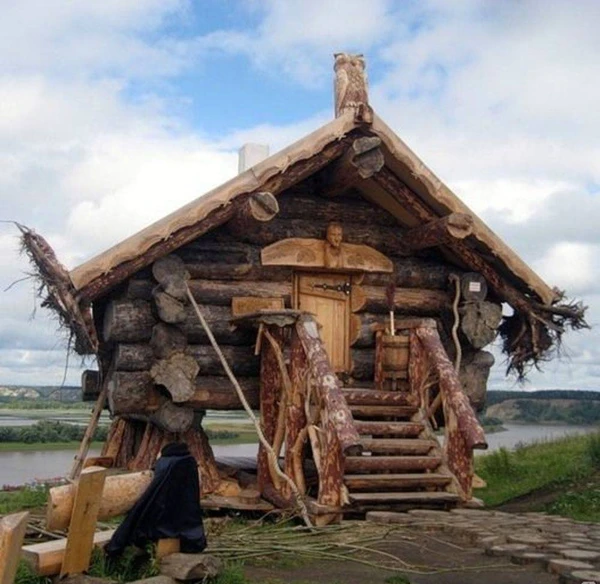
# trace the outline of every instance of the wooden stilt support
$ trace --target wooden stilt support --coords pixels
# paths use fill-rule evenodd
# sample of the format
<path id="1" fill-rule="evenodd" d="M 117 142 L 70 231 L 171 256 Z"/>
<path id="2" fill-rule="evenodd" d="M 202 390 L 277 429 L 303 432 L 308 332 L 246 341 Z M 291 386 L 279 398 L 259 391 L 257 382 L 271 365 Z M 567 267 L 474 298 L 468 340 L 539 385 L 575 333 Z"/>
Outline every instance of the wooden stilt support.
<path id="1" fill-rule="evenodd" d="M 83 437 L 77 454 L 76 454 L 72 468 L 67 478 L 74 481 L 79 475 L 83 467 L 85 459 L 89 450 L 89 447 L 98 424 L 100 416 L 105 406 L 107 395 L 107 387 L 106 383 L 103 383 L 102 389 L 98 397 L 85 433 Z"/>
<path id="2" fill-rule="evenodd" d="M 29 512 L 24 512 L 6 516 L 0 520 L 0 584 L 13 584 L 15 577 L 20 556 L 20 549 L 24 538 L 29 516 Z"/>
<path id="3" fill-rule="evenodd" d="M 76 494 L 68 533 L 66 550 L 60 574 L 62 577 L 68 574 L 76 574 L 84 572 L 89 568 L 97 519 L 106 475 L 106 469 L 99 467 L 89 467 L 81 472 Z"/>

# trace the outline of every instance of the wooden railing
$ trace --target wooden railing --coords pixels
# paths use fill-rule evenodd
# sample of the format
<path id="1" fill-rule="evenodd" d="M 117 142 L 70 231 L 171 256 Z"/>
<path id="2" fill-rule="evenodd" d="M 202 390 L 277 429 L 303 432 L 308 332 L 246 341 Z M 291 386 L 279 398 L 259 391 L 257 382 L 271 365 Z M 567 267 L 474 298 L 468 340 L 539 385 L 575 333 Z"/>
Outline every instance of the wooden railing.
<path id="1" fill-rule="evenodd" d="M 339 381 L 331 366 L 313 316 L 298 312 L 292 322 L 263 325 L 261 348 L 261 419 L 265 436 L 279 457 L 284 444 L 284 472 L 293 480 L 301 494 L 307 494 L 307 483 L 304 473 L 305 445 L 310 442 L 319 481 L 316 507 L 321 507 L 320 523 L 326 523 L 336 519 L 335 509 L 339 510 L 348 500 L 343 478 L 346 452 L 360 450 L 359 436 L 354 426 L 352 415 L 343 395 Z M 265 449 L 260 446 L 258 460 L 258 480 L 261 493 L 278 505 L 291 504 L 289 487 L 275 476 Z M 283 363 L 285 337 L 289 340 L 289 368 Z"/>
<path id="2" fill-rule="evenodd" d="M 417 392 L 421 397 L 421 407 L 423 412 L 431 412 L 429 396 L 429 391 L 432 385 L 437 385 L 441 399 L 445 424 L 444 456 L 447 466 L 456 478 L 461 498 L 466 501 L 472 498 L 472 485 L 474 473 L 473 460 L 473 450 L 478 449 L 487 449 L 487 444 L 484 432 L 466 395 L 463 391 L 458 375 L 450 361 L 437 331 L 435 321 L 424 320 L 421 326 L 411 329 L 409 375 L 411 390 Z"/>

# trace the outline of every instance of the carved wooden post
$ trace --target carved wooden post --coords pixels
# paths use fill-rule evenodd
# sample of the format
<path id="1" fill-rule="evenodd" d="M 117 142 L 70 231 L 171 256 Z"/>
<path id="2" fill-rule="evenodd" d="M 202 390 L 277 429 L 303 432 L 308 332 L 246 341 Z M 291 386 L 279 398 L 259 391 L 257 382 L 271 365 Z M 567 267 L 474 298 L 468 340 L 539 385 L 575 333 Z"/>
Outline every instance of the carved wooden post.
<path id="1" fill-rule="evenodd" d="M 280 373 L 275 353 L 269 342 L 263 342 L 261 355 L 260 392 L 260 411 L 262 431 L 267 441 L 272 445 L 274 440 L 281 396 L 282 382 Z M 269 468 L 269 464 L 267 450 L 260 444 L 257 462 L 257 479 L 259 491 L 264 494 L 266 487 L 274 487 Z M 271 334 L 281 345 L 283 341 L 283 331 L 278 327 L 272 327 Z"/>
<path id="2" fill-rule="evenodd" d="M 372 113 L 368 104 L 368 98 L 367 79 L 365 71 L 365 62 L 363 55 L 355 54 L 339 53 L 335 55 L 335 61 L 334 70 L 336 75 L 335 80 L 335 115 L 338 117 L 348 111 L 353 111 L 357 117 L 366 118 L 365 121 L 369 121 Z"/>
<path id="3" fill-rule="evenodd" d="M 300 340 L 295 330 L 293 330 L 291 342 L 290 376 L 292 387 L 292 395 L 288 397 L 286 416 L 285 453 L 285 473 L 292 478 L 301 492 L 304 484 L 304 478 L 301 466 L 299 468 L 297 461 L 303 459 L 302 453 L 297 453 L 296 449 L 303 449 L 304 443 L 301 434 L 307 423 L 304 405 L 307 390 L 306 375 L 307 371 L 306 364 L 306 357 Z M 286 495 L 290 495 L 289 490 L 287 488 Z M 297 476 L 300 472 L 303 476 Z"/>
<path id="4" fill-rule="evenodd" d="M 431 364 L 435 369 L 439 378 L 439 388 L 442 395 L 445 420 L 445 439 L 444 448 L 448 466 L 456 478 L 461 490 L 461 496 L 464 500 L 468 500 L 472 497 L 473 461 L 473 448 L 484 449 L 488 447 L 483 430 L 478 421 L 467 397 L 463 392 L 456 372 L 448 357 L 437 332 L 434 328 L 421 327 L 416 329 L 416 334 L 427 353 Z"/>

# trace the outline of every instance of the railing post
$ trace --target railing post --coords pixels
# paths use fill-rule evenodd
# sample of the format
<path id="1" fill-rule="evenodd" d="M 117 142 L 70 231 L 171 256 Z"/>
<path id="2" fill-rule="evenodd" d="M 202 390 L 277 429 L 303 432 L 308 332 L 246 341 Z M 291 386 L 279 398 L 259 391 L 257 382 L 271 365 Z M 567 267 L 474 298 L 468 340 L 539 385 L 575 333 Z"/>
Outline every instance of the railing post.
<path id="1" fill-rule="evenodd" d="M 270 343 L 263 341 L 261 350 L 260 381 L 260 412 L 262 431 L 267 441 L 273 445 L 279 414 L 280 402 L 283 395 L 283 384 L 275 352 Z M 259 447 L 257 462 L 257 480 L 259 492 L 263 494 L 267 488 L 274 486 L 272 474 L 269 468 L 269 463 L 267 451 L 261 443 Z M 274 326 L 270 332 L 280 345 L 283 343 L 283 330 L 279 327 Z"/>

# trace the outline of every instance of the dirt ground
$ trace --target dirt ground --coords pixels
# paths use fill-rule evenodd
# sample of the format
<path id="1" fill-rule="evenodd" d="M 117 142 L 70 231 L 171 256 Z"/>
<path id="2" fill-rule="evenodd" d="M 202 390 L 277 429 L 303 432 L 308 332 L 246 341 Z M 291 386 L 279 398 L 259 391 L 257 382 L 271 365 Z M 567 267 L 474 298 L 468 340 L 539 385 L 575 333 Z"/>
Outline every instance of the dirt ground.
<path id="1" fill-rule="evenodd" d="M 452 541 L 450 537 L 439 534 L 414 533 L 409 535 L 392 533 L 385 542 L 377 545 L 378 550 L 390 552 L 401 558 L 421 573 L 402 572 L 379 568 L 350 561 L 334 561 L 312 560 L 294 566 L 268 565 L 254 566 L 246 565 L 244 572 L 252 582 L 264 584 L 306 584 L 314 582 L 321 584 L 403 584 L 407 581 L 413 584 L 556 584 L 557 578 L 534 567 L 513 565 L 508 560 L 486 556 L 482 550 L 460 542 Z M 401 574 L 408 580 L 400 579 Z"/>

